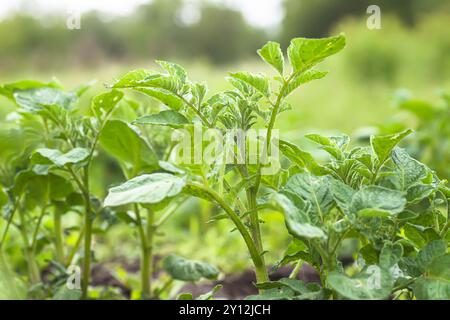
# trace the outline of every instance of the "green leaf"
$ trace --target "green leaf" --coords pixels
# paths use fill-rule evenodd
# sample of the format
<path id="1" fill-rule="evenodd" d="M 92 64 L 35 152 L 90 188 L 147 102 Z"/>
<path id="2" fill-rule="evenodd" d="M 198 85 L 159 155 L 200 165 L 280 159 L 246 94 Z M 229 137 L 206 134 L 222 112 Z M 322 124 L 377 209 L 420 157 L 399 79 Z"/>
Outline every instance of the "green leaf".
<path id="1" fill-rule="evenodd" d="M 53 164 L 59 167 L 63 167 L 67 165 L 80 164 L 88 158 L 89 154 L 89 150 L 82 148 L 75 148 L 71 150 L 66 153 L 62 153 L 62 152 L 56 149 L 41 148 L 36 150 L 35 154 L 32 156 L 32 160 L 36 163 L 43 164 Z"/>
<path id="2" fill-rule="evenodd" d="M 77 289 L 70 289 L 65 286 L 67 285 L 62 285 L 57 291 L 53 297 L 52 300 L 78 300 L 81 298 L 82 294 L 81 290 Z"/>
<path id="3" fill-rule="evenodd" d="M 112 87 L 115 88 L 131 88 L 139 85 L 139 83 L 148 77 L 152 75 L 151 74 L 150 72 L 144 69 L 136 69 L 138 70 L 134 70 L 127 73 L 118 80 Z"/>
<path id="4" fill-rule="evenodd" d="M 433 260 L 435 258 L 443 255 L 446 254 L 447 250 L 447 245 L 446 241 L 442 240 L 435 240 L 429 243 L 418 252 L 417 257 L 417 261 L 419 266 L 424 270 L 426 270 L 428 266 Z"/>
<path id="5" fill-rule="evenodd" d="M 389 298 L 393 285 L 393 279 L 388 271 L 375 265 L 370 265 L 360 273 L 353 277 L 349 277 L 346 275 L 336 271 L 332 271 L 327 278 L 327 282 L 329 286 L 338 292 L 338 293 L 346 298 L 354 300 L 376 300 Z"/>
<path id="6" fill-rule="evenodd" d="M 302 73 L 296 75 L 289 83 L 286 87 L 283 93 L 283 97 L 287 97 L 290 94 L 300 86 L 311 81 L 323 78 L 324 77 L 329 73 L 327 72 L 322 72 L 314 70 L 309 70 Z"/>
<path id="7" fill-rule="evenodd" d="M 172 76 L 175 77 L 180 82 L 181 86 L 186 82 L 187 78 L 187 73 L 185 69 L 178 64 L 171 62 L 159 60 L 156 60 L 156 64 L 157 63 Z"/>
<path id="8" fill-rule="evenodd" d="M 309 204 L 310 216 L 317 218 L 325 216 L 329 212 L 333 205 L 333 197 L 330 191 L 330 180 L 328 176 L 315 176 L 308 173 L 301 173 L 293 176 L 288 180 L 282 192 L 285 194 L 293 195 L 301 198 Z"/>
<path id="9" fill-rule="evenodd" d="M 288 57 L 295 73 L 306 71 L 322 61 L 326 58 L 338 52 L 344 48 L 345 44 L 345 38 L 342 34 L 338 36 L 318 39 L 296 38 L 292 40 L 288 48 Z"/>
<path id="10" fill-rule="evenodd" d="M 137 131 L 130 125 L 120 120 L 110 120 L 105 124 L 100 136 L 99 141 L 102 148 L 118 160 L 126 171 L 133 176 L 144 171 L 151 171 L 158 168 L 158 160 L 153 150 Z"/>
<path id="11" fill-rule="evenodd" d="M 256 51 L 262 59 L 277 70 L 280 74 L 282 77 L 284 70 L 284 59 L 282 51 L 280 47 L 280 44 L 275 42 L 269 41 L 260 49 Z"/>
<path id="12" fill-rule="evenodd" d="M 190 123 L 188 119 L 180 113 L 172 110 L 164 110 L 157 114 L 143 116 L 137 119 L 132 123 L 137 124 L 147 124 L 158 125 L 169 126 L 175 128 L 179 128 L 185 125 Z"/>
<path id="13" fill-rule="evenodd" d="M 156 173 L 152 174 L 145 174 L 132 179 L 119 186 L 109 189 L 108 195 L 104 201 L 104 206 L 118 206 L 135 203 L 144 204 L 156 204 L 161 202 L 167 198 L 171 198 L 179 194 L 183 189 L 186 183 L 185 179 L 166 173 Z"/>
<path id="14" fill-rule="evenodd" d="M 184 106 L 185 102 L 180 97 L 173 93 L 167 90 L 159 88 L 136 88 L 134 89 L 145 94 L 157 100 L 171 109 L 175 110 L 176 111 L 180 109 Z"/>
<path id="15" fill-rule="evenodd" d="M 370 186 L 360 189 L 353 197 L 350 205 L 350 209 L 353 213 L 364 216 L 380 216 L 393 215 L 402 212 L 406 204 L 406 200 L 401 191 L 392 190 L 377 186 Z"/>
<path id="16" fill-rule="evenodd" d="M 112 91 L 104 93 L 98 95 L 92 99 L 92 109 L 94 113 L 98 116 L 99 116 L 103 113 L 107 113 L 111 112 L 124 96 L 123 92 L 116 90 L 112 90 Z"/>
<path id="17" fill-rule="evenodd" d="M 0 208 L 2 208 L 7 202 L 8 204 L 8 199 L 9 199 L 7 194 L 3 187 L 1 185 L 0 187 Z"/>
<path id="18" fill-rule="evenodd" d="M 238 79 L 246 83 L 258 91 L 263 95 L 267 97 L 271 96 L 270 95 L 269 81 L 267 77 L 265 75 L 261 74 L 255 74 L 248 72 L 238 72 L 234 73 L 229 73 L 232 78 Z"/>
<path id="19" fill-rule="evenodd" d="M 371 145 L 373 150 L 377 157 L 379 164 L 383 164 L 390 155 L 395 146 L 405 137 L 412 133 L 412 130 L 409 129 L 404 131 L 394 134 L 379 136 L 371 136 Z"/>
<path id="20" fill-rule="evenodd" d="M 437 257 L 429 264 L 426 270 L 426 275 L 422 278 L 417 279 L 413 285 L 413 289 L 417 299 L 421 300 L 425 299 L 432 300 L 450 300 L 450 254 L 446 254 Z"/>
<path id="21" fill-rule="evenodd" d="M 324 175 L 328 173 L 328 169 L 318 163 L 317 163 L 311 154 L 302 150 L 295 145 L 283 140 L 279 140 L 279 147 L 282 153 L 292 162 L 299 167 L 307 169 L 310 172 L 316 175 Z"/>
<path id="22" fill-rule="evenodd" d="M 343 153 L 346 149 L 350 141 L 350 137 L 346 135 L 334 136 L 325 136 L 318 134 L 313 133 L 305 135 L 305 137 L 314 142 L 322 146 L 323 149 L 335 158 L 340 160 L 343 156 Z"/>
<path id="23" fill-rule="evenodd" d="M 412 185 L 420 182 L 427 177 L 429 171 L 426 166 L 409 156 L 407 152 L 403 149 L 399 148 L 395 148 L 392 152 L 392 159 L 396 167 L 399 174 L 400 186 L 401 190 L 405 190 Z"/>
<path id="24" fill-rule="evenodd" d="M 56 88 L 50 87 L 39 87 L 41 88 L 36 88 L 24 90 L 15 90 L 13 94 L 13 98 L 18 106 L 29 112 L 36 112 L 42 110 L 43 106 L 47 106 L 56 105 L 61 107 L 65 109 L 69 109 L 73 107 L 74 102 L 77 100 L 77 96 L 73 93 L 69 92 L 68 93 Z"/>
<path id="25" fill-rule="evenodd" d="M 350 217 L 354 217 L 354 212 L 352 212 L 351 203 L 353 198 L 357 191 L 351 188 L 351 187 L 340 181 L 335 179 L 330 179 L 330 189 L 334 199 L 337 205 L 341 210 L 344 214 Z"/>
<path id="26" fill-rule="evenodd" d="M 203 278 L 210 279 L 216 279 L 220 273 L 218 269 L 214 266 L 210 264 L 201 261 L 189 260 L 180 256 L 173 254 L 171 254 L 165 258 L 163 262 L 163 268 L 169 273 L 171 277 L 177 280 L 187 281 L 194 282 L 199 280 Z"/>
<path id="27" fill-rule="evenodd" d="M 379 263 L 380 267 L 389 269 L 399 262 L 403 255 L 403 246 L 399 243 L 386 242 L 383 247 L 381 251 L 379 259 Z"/>
<path id="28" fill-rule="evenodd" d="M 307 212 L 306 203 L 300 199 L 295 203 L 284 194 L 275 194 L 274 199 L 284 214 L 287 228 L 292 235 L 297 238 L 302 239 L 316 239 L 314 238 L 322 239 L 326 239 L 326 235 L 324 231 L 318 227 L 317 227 L 312 224 Z"/>

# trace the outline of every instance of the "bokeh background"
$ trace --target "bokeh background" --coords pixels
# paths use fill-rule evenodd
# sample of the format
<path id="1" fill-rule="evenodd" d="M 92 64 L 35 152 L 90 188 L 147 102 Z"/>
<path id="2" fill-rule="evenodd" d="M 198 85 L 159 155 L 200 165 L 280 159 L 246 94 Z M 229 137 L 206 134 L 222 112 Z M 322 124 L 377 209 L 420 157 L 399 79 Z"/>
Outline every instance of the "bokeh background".
<path id="1" fill-rule="evenodd" d="M 399 114 L 394 102 L 399 96 L 412 95 L 433 103 L 439 100 L 439 93 L 450 89 L 450 0 L 223 0 L 77 0 L 0 0 L 0 83 L 26 79 L 48 81 L 55 77 L 69 90 L 92 79 L 98 81 L 84 98 L 88 109 L 90 98 L 127 71 L 138 67 L 155 68 L 154 59 L 170 60 L 185 66 L 192 80 L 208 82 L 211 92 L 228 87 L 225 77 L 227 72 L 241 70 L 270 72 L 255 53 L 268 40 L 280 41 L 284 50 L 292 37 L 320 37 L 344 32 L 347 37 L 347 48 L 318 68 L 331 71 L 324 79 L 307 85 L 289 98 L 294 111 L 281 115 L 278 125 L 286 139 L 296 141 L 306 132 L 314 131 L 331 132 L 341 131 L 355 136 L 392 121 Z M 192 258 L 204 259 L 218 265 L 225 274 L 245 270 L 248 266 L 247 256 L 238 233 L 230 233 L 231 225 L 225 221 L 213 227 L 206 223 L 215 209 L 204 202 L 189 202 L 164 231 L 165 236 L 157 239 L 160 254 L 176 252 Z M 131 271 L 139 256 L 136 237 L 128 226 L 119 223 L 109 231 L 106 237 L 97 237 L 95 247 L 97 261 L 107 261 L 99 269 L 138 290 L 138 279 Z M 273 263 L 283 255 L 277 248 L 285 248 L 288 241 L 281 215 L 269 213 L 263 217 L 268 263 Z M 381 7 L 381 29 L 369 30 L 366 24 L 368 16 L 366 9 L 371 3 Z M 0 97 L 0 127 L 4 125 L 14 108 L 6 98 Z M 12 244 L 8 252 L 13 264 L 20 271 L 22 260 L 20 251 Z M 72 30 L 67 27 L 67 18 L 81 12 L 81 28 Z M 100 198 L 108 186 L 97 185 L 97 194 Z M 45 252 L 39 258 L 42 262 L 52 254 Z M 104 172 L 97 172 L 100 181 Z"/>

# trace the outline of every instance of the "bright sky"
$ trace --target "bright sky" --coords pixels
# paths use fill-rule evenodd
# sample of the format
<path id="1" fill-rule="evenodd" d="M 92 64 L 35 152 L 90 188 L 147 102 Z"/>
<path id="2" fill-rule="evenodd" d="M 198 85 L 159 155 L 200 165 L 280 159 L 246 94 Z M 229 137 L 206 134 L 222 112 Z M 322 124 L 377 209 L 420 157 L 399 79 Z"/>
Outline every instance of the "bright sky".
<path id="1" fill-rule="evenodd" d="M 65 13 L 69 10 L 76 10 L 82 13 L 91 10 L 97 10 L 106 15 L 126 15 L 131 13 L 138 5 L 152 1 L 150 0 L 56 0 L 0 0 L 0 19 L 15 11 L 26 10 L 27 12 L 48 13 L 54 12 Z M 256 26 L 265 27 L 275 26 L 282 18 L 281 0 L 208 0 L 214 3 L 221 3 L 241 11 L 248 22 Z M 196 7 L 194 6 L 203 0 L 185 0 L 192 7 Z"/>

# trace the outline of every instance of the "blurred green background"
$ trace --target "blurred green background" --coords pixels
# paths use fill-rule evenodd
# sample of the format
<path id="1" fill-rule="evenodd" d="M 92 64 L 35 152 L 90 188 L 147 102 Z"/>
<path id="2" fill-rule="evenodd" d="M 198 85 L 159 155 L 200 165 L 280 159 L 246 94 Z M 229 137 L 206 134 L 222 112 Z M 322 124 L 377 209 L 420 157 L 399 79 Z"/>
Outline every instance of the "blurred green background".
<path id="1" fill-rule="evenodd" d="M 127 14 L 112 15 L 104 12 L 101 5 L 94 11 L 83 12 L 81 16 L 81 29 L 69 30 L 66 24 L 68 10 L 40 10 L 47 1 L 0 1 L 0 82 L 4 83 L 26 78 L 48 81 L 55 77 L 69 89 L 91 80 L 98 81 L 86 97 L 86 101 L 125 72 L 138 67 L 155 68 L 154 59 L 172 60 L 185 66 L 192 80 L 208 82 L 211 92 L 228 87 L 225 77 L 228 71 L 270 71 L 258 58 L 255 51 L 269 40 L 279 41 L 285 50 L 291 38 L 300 36 L 315 37 L 345 33 L 347 37 L 347 48 L 318 68 L 331 71 L 323 80 L 310 83 L 289 99 L 294 110 L 282 115 L 277 125 L 286 139 L 297 142 L 303 133 L 313 131 L 359 133 L 362 127 L 377 126 L 391 120 L 398 112 L 391 100 L 399 89 L 411 91 L 415 96 L 432 102 L 437 101 L 439 93 L 450 88 L 450 2 L 445 0 L 263 0 L 221 1 L 163 0 L 143 1 Z M 218 227 L 212 228 L 205 224 L 214 209 L 202 202 L 194 201 L 186 204 L 183 213 L 164 231 L 171 236 L 158 237 L 162 254 L 175 251 L 190 257 L 215 261 L 226 272 L 243 269 L 249 264 L 238 233 L 229 233 L 231 226 L 227 221 L 217 223 Z M 120 225 L 110 232 L 107 237 L 99 238 L 95 249 L 98 260 L 113 260 L 123 256 L 133 261 L 139 255 L 135 237 L 130 237 L 130 229 Z M 262 231 L 267 235 L 268 262 L 273 264 L 283 253 L 272 248 L 284 248 L 288 240 L 283 225 L 283 218 L 277 214 L 267 214 L 263 218 L 266 222 Z M 370 30 L 367 26 L 367 7 L 374 4 L 381 8 L 381 29 Z M 3 96 L 0 100 L 0 126 L 4 125 L 14 108 Z M 10 251 L 15 266 L 21 264 L 20 254 L 11 244 Z M 119 264 L 115 268 L 115 275 L 125 281 L 131 281 Z M 96 1 L 106 7 L 110 1 Z M 11 10 L 7 5 L 13 3 L 16 10 Z M 99 186 L 99 197 L 105 192 Z M 39 259 L 43 260 L 47 257 L 45 252 Z"/>

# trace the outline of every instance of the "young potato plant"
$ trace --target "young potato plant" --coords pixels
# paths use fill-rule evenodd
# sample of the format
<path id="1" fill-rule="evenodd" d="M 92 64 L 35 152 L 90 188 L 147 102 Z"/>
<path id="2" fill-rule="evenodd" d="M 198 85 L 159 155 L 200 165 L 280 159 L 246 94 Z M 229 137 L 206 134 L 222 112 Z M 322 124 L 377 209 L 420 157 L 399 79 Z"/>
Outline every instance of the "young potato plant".
<path id="1" fill-rule="evenodd" d="M 345 37 L 341 36 L 319 39 L 296 38 L 292 40 L 287 52 L 291 67 L 287 69 L 279 43 L 270 42 L 258 51 L 261 58 L 276 70 L 277 74 L 272 81 L 269 77 L 259 73 L 237 72 L 230 73 L 228 79 L 233 89 L 213 94 L 206 100 L 207 91 L 206 84 L 190 81 L 185 70 L 177 64 L 163 61 L 157 61 L 164 71 L 154 72 L 142 69 L 129 72 L 111 86 L 113 90 L 133 89 L 159 101 L 167 107 L 158 114 L 145 115 L 134 122 L 139 125 L 164 126 L 173 128 L 201 126 L 207 129 L 215 129 L 221 132 L 234 129 L 241 129 L 246 134 L 258 121 L 263 122 L 266 128 L 263 150 L 260 163 L 252 164 L 247 161 L 224 164 L 221 153 L 217 153 L 217 159 L 211 164 L 185 163 L 177 167 L 166 163 L 162 167 L 165 173 L 144 174 L 132 178 L 122 185 L 111 189 L 103 204 L 108 206 L 139 205 L 145 207 L 150 213 L 181 197 L 192 196 L 199 197 L 218 205 L 225 213 L 225 217 L 231 220 L 244 240 L 255 269 L 257 282 L 265 282 L 269 281 L 264 256 L 264 251 L 260 226 L 259 204 L 263 188 L 271 188 L 274 182 L 279 180 L 284 176 L 278 175 L 267 177 L 262 174 L 267 159 L 271 156 L 273 132 L 277 116 L 290 108 L 286 99 L 292 92 L 305 83 L 324 77 L 326 73 L 313 69 L 318 63 L 341 50 L 345 45 Z M 168 155 L 173 144 L 168 143 Z"/>

